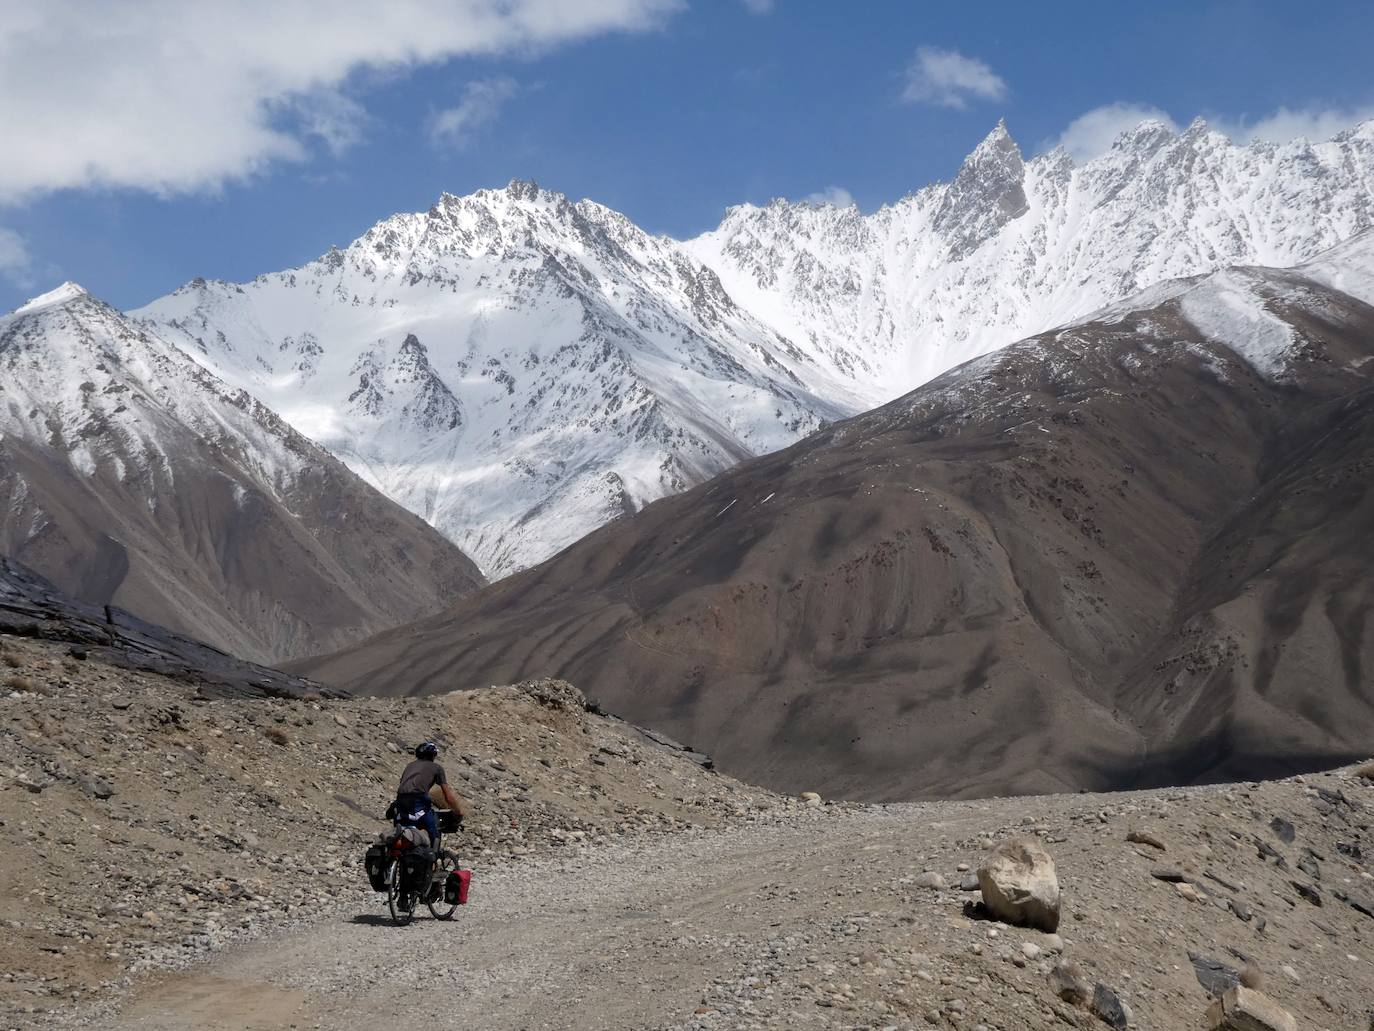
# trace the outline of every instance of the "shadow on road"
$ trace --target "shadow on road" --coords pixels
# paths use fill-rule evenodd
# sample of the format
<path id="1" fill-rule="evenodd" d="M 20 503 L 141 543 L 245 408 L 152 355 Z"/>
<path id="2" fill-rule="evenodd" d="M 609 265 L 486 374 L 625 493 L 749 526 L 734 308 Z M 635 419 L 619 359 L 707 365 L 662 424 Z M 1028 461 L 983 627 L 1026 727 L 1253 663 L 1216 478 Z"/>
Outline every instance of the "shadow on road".
<path id="1" fill-rule="evenodd" d="M 394 923 L 387 914 L 366 913 L 364 914 L 356 914 L 347 920 L 348 923 L 366 926 L 390 926 Z"/>

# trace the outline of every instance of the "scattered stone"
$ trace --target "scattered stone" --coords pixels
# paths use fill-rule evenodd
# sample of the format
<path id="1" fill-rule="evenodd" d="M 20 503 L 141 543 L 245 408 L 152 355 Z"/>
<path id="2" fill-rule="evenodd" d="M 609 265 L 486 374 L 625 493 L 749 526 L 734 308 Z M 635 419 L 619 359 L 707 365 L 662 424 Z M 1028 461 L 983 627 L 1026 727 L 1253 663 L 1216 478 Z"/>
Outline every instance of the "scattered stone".
<path id="1" fill-rule="evenodd" d="M 967 892 L 978 891 L 980 887 L 977 875 L 976 873 L 970 872 L 963 875 L 960 882 L 960 890 Z"/>
<path id="2" fill-rule="evenodd" d="M 1318 889 L 1295 880 L 1290 881 L 1290 883 L 1300 896 L 1305 900 L 1311 904 L 1319 907 L 1323 904 L 1322 897 Z"/>
<path id="3" fill-rule="evenodd" d="M 1278 838 L 1285 844 L 1290 844 L 1295 841 L 1296 833 L 1293 824 L 1285 819 L 1275 816 L 1270 823 L 1270 827 Z"/>
<path id="4" fill-rule="evenodd" d="M 101 800 L 109 799 L 116 794 L 116 790 L 110 782 L 101 777 L 90 775 L 80 777 L 78 783 L 83 792 L 89 796 Z"/>
<path id="5" fill-rule="evenodd" d="M 1211 1004 L 1207 1012 L 1207 1027 L 1213 1031 L 1297 1031 L 1297 1023 L 1293 1016 L 1261 992 L 1237 985 Z"/>
<path id="6" fill-rule="evenodd" d="M 978 869 L 978 875 L 984 907 L 996 918 L 1012 924 L 1035 927 L 1050 933 L 1057 930 L 1060 917 L 1060 891 L 1053 859 L 1039 843 L 1030 838 L 1008 840 L 994 846 L 984 858 Z"/>
<path id="7" fill-rule="evenodd" d="M 1197 953 L 1190 952 L 1189 957 L 1200 985 L 1214 999 L 1220 998 L 1228 991 L 1241 983 L 1241 975 L 1239 971 L 1219 961 Z"/>
<path id="8" fill-rule="evenodd" d="M 1282 869 L 1287 867 L 1287 861 L 1281 854 L 1266 842 L 1256 837 L 1255 843 L 1258 854 L 1261 859 L 1267 861 L 1272 859 L 1277 867 Z"/>
<path id="9" fill-rule="evenodd" d="M 116 710 L 123 711 L 129 709 L 133 703 L 128 697 L 117 697 L 110 700 L 110 705 Z"/>
<path id="10" fill-rule="evenodd" d="M 1333 892 L 1336 898 L 1367 917 L 1374 918 L 1374 900 L 1352 895 L 1336 887 Z"/>
<path id="11" fill-rule="evenodd" d="M 800 794 L 800 799 L 807 807 L 817 808 L 823 806 L 823 801 L 819 793 L 812 791 L 805 791 Z"/>
<path id="12" fill-rule="evenodd" d="M 1241 888 L 1216 874 L 1216 873 L 1208 869 L 1203 876 L 1231 892 L 1240 892 Z"/>
<path id="13" fill-rule="evenodd" d="M 1136 830 L 1130 830 L 1125 838 L 1129 842 L 1147 845 L 1162 851 L 1167 851 L 1167 847 L 1164 842 L 1154 835 L 1147 832 Z"/>
<path id="14" fill-rule="evenodd" d="M 931 871 L 927 871 L 922 873 L 915 878 L 914 883 L 917 887 L 923 888 L 940 890 L 947 887 L 946 881 L 942 875 L 937 872 Z"/>
<path id="15" fill-rule="evenodd" d="M 1184 872 L 1177 868 L 1173 867 L 1157 867 L 1151 870 L 1151 876 L 1156 879 L 1167 882 L 1174 883 L 1180 883 L 1188 881 L 1188 877 Z"/>
<path id="16" fill-rule="evenodd" d="M 1124 1031 L 1130 1023 L 1130 1010 L 1114 991 L 1099 981 L 1094 987 L 1090 1006 L 1091 1012 L 1105 1023 L 1118 1031 Z"/>
<path id="17" fill-rule="evenodd" d="M 1076 1006 L 1087 1006 L 1092 996 L 1092 991 L 1082 970 L 1075 962 L 1063 960 L 1055 964 L 1049 976 L 1050 985 L 1055 995 L 1064 1001 Z"/>
<path id="18" fill-rule="evenodd" d="M 1187 882 L 1176 882 L 1174 886 L 1178 894 L 1188 900 L 1194 902 L 1201 902 L 1205 901 L 1204 897 L 1200 891 L 1192 884 Z"/>

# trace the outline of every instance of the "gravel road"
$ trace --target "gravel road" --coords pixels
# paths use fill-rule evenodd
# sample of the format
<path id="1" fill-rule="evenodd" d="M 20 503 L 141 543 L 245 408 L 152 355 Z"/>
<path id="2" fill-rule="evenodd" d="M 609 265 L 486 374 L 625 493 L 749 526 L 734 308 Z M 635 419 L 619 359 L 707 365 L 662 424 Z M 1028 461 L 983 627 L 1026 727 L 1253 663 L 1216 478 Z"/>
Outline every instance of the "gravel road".
<path id="1" fill-rule="evenodd" d="M 850 860 L 855 827 L 899 822 L 829 813 L 794 816 L 788 824 L 691 834 L 609 846 L 476 873 L 470 902 L 450 924 L 434 921 L 424 910 L 408 928 L 392 927 L 380 896 L 369 895 L 306 930 L 228 952 L 205 966 L 163 978 L 134 994 L 116 1026 L 128 1028 L 359 1027 L 407 1013 L 407 1020 L 442 1026 L 502 1029 L 658 1027 L 682 1021 L 702 1005 L 704 987 L 738 972 L 741 958 L 766 947 L 784 921 L 806 922 L 835 869 Z M 756 905 L 778 883 L 794 883 L 805 891 L 782 907 Z M 842 825 L 847 833 L 825 845 Z"/>

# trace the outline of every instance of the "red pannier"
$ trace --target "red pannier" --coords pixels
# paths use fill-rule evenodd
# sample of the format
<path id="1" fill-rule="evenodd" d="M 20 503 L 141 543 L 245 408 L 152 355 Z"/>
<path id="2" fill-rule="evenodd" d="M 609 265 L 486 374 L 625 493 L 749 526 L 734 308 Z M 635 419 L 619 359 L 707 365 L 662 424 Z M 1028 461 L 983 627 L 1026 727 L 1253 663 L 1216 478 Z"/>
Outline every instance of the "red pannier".
<path id="1" fill-rule="evenodd" d="M 461 905 L 467 903 L 471 877 L 471 870 L 456 870 L 449 873 L 444 886 L 445 901 L 450 904 L 457 904 Z"/>

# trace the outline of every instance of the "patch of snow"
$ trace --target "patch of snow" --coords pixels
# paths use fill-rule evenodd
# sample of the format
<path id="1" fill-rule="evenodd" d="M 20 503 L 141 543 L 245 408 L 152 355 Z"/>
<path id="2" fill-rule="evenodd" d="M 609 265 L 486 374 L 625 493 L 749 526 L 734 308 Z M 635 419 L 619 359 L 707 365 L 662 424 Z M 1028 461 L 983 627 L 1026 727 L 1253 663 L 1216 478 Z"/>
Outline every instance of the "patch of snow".
<path id="1" fill-rule="evenodd" d="M 67 303 L 76 298 L 87 296 L 87 290 L 70 280 L 50 291 L 32 298 L 14 310 L 12 314 L 16 315 L 36 313 L 45 309 L 60 306 Z"/>

